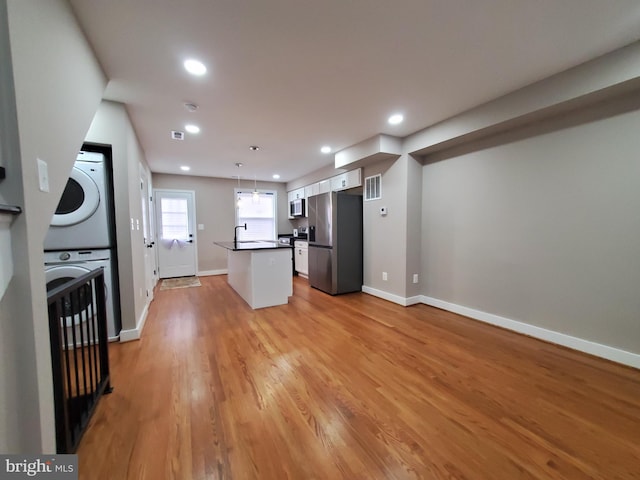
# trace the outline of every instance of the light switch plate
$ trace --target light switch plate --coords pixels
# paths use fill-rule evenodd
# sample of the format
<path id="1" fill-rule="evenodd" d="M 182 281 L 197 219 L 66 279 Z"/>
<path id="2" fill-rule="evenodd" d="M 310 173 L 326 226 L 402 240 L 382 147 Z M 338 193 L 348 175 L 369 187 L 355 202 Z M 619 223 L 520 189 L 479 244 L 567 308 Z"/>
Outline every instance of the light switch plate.
<path id="1" fill-rule="evenodd" d="M 37 161 L 38 176 L 39 186 L 39 190 L 46 193 L 50 192 L 49 182 L 48 167 L 47 163 L 45 161 L 38 158 Z"/>
<path id="2" fill-rule="evenodd" d="M 197 227 L 197 229 L 201 231 L 205 229 L 204 224 L 198 224 Z"/>

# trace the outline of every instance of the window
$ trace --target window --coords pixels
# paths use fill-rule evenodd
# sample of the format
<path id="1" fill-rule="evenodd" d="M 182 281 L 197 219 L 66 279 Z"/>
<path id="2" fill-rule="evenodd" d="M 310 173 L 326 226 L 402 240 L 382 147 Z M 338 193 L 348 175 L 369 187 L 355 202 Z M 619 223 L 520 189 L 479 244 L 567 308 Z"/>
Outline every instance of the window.
<path id="1" fill-rule="evenodd" d="M 160 207 L 161 211 L 162 227 L 162 239 L 171 240 L 175 239 L 185 241 L 189 239 L 189 223 L 188 204 L 187 199 L 181 198 L 161 198 L 161 203 Z"/>
<path id="2" fill-rule="evenodd" d="M 272 191 L 261 191 L 256 195 L 251 191 L 235 189 L 236 203 L 236 225 L 242 225 L 247 224 L 247 229 L 238 229 L 238 240 L 276 240 L 276 203 L 277 199 L 276 192 Z"/>

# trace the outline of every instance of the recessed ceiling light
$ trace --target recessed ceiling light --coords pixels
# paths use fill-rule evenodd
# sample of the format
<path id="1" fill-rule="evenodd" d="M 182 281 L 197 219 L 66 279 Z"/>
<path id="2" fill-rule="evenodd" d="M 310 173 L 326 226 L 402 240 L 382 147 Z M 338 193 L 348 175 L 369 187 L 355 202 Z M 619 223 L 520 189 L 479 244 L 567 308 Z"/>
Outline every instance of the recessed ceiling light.
<path id="1" fill-rule="evenodd" d="M 251 151 L 255 151 L 259 150 L 260 147 L 259 146 L 251 145 L 253 146 L 249 146 L 249 148 Z"/>
<path id="2" fill-rule="evenodd" d="M 278 178 L 279 180 L 280 176 L 279 174 L 274 174 L 273 173 L 272 178 L 277 180 Z"/>
<path id="3" fill-rule="evenodd" d="M 197 60 L 193 59 L 189 59 L 184 62 L 184 67 L 187 71 L 193 75 L 201 76 L 205 74 L 207 70 L 206 66 L 201 62 Z"/>
<path id="4" fill-rule="evenodd" d="M 189 171 L 190 169 L 190 167 L 188 166 L 182 166 L 179 168 L 183 171 Z"/>
<path id="5" fill-rule="evenodd" d="M 330 146 L 324 145 L 326 146 L 322 146 L 320 150 L 323 154 L 326 154 L 331 153 L 332 149 Z"/>
<path id="6" fill-rule="evenodd" d="M 200 132 L 200 128 L 198 126 L 191 124 L 187 124 L 189 125 L 185 125 L 185 130 L 190 133 L 192 134 L 196 134 Z"/>
<path id="7" fill-rule="evenodd" d="M 392 125 L 396 125 L 402 123 L 402 122 L 404 118 L 402 114 L 392 114 L 388 119 L 388 123 Z"/>

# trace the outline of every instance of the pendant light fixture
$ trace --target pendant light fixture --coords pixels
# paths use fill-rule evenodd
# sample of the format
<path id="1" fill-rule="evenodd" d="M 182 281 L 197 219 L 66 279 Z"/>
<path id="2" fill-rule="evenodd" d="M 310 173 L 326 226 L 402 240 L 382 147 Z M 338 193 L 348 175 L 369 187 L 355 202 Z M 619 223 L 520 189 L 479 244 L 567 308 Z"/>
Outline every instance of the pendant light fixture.
<path id="1" fill-rule="evenodd" d="M 254 190 L 252 194 L 252 199 L 253 203 L 259 203 L 260 199 L 259 193 L 257 190 L 257 179 L 255 174 L 254 177 Z"/>
<path id="2" fill-rule="evenodd" d="M 238 208 L 240 208 L 242 202 L 241 201 L 240 182 L 240 175 L 239 173 L 240 169 L 243 165 L 242 163 L 238 162 L 239 163 L 235 163 L 235 164 L 238 169 L 238 176 L 237 174 L 238 183 L 237 202 L 236 201 L 237 207 Z"/>

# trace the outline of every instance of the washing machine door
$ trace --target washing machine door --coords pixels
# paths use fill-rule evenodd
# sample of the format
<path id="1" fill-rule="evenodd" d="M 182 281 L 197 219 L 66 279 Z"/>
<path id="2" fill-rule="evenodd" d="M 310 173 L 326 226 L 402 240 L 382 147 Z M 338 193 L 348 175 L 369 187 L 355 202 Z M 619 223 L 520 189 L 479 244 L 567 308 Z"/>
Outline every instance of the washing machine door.
<path id="1" fill-rule="evenodd" d="M 62 307 L 63 313 L 61 317 L 61 324 L 70 327 L 87 321 L 88 317 L 87 315 L 88 307 L 93 301 L 93 296 L 90 291 L 86 292 L 83 288 L 78 296 L 72 303 L 68 297 L 64 299 Z M 91 271 L 90 269 L 76 265 L 63 265 L 52 267 L 46 270 L 46 287 L 48 292 L 62 285 Z"/>
<path id="2" fill-rule="evenodd" d="M 77 224 L 86 220 L 97 210 L 100 200 L 100 194 L 98 186 L 92 178 L 86 173 L 77 167 L 74 167 L 65 188 L 52 220 L 51 225 L 56 226 L 68 226 Z"/>

